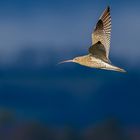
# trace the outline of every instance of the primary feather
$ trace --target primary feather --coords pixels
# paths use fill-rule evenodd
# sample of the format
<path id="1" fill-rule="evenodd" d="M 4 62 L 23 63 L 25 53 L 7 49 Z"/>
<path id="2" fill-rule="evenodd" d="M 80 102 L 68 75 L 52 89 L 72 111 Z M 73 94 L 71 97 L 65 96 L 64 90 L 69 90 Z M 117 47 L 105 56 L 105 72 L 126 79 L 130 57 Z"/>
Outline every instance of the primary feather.
<path id="1" fill-rule="evenodd" d="M 101 43 L 105 49 L 106 53 L 106 57 L 109 59 L 110 42 L 111 36 L 111 20 L 110 7 L 107 7 L 99 19 L 96 25 L 92 34 L 92 45 L 94 45 L 98 42 L 102 42 Z"/>

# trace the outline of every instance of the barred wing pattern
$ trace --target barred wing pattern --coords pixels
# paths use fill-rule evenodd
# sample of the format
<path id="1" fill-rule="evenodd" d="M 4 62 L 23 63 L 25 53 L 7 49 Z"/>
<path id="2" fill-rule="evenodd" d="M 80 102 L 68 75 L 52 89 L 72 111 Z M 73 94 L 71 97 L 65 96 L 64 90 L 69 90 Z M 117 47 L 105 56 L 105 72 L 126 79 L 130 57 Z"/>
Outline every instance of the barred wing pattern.
<path id="1" fill-rule="evenodd" d="M 111 20 L 110 7 L 107 7 L 99 19 L 99 20 L 95 28 L 93 33 L 92 34 L 92 45 L 93 45 L 99 41 L 104 45 L 106 52 L 106 56 L 108 59 L 110 47 L 111 31 Z"/>

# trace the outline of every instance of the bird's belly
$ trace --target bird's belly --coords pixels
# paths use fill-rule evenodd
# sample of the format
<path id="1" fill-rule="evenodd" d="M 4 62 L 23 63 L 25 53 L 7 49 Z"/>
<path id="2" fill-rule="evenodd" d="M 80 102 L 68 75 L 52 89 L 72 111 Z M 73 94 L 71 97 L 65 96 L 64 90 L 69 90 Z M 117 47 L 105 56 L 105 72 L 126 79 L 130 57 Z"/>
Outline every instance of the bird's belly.
<path id="1" fill-rule="evenodd" d="M 81 65 L 86 66 L 92 68 L 104 69 L 108 70 L 112 70 L 122 72 L 124 72 L 124 70 L 110 64 L 103 61 L 99 59 L 94 57 L 91 57 L 85 61 L 83 62 L 85 63 L 80 63 Z"/>
<path id="2" fill-rule="evenodd" d="M 103 68 L 107 66 L 107 65 L 108 64 L 103 61 L 97 58 L 93 57 L 90 58 L 90 59 L 83 63 L 80 64 L 82 65 L 93 68 Z"/>

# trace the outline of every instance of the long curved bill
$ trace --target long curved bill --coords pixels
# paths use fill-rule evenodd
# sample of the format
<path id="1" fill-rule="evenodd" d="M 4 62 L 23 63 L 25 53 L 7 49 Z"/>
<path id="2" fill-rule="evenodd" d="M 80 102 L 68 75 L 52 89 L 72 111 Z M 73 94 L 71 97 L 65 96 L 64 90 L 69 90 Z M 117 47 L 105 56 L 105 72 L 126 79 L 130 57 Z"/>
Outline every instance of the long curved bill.
<path id="1" fill-rule="evenodd" d="M 59 62 L 58 65 L 61 64 L 71 62 L 75 62 L 72 60 L 67 60 L 65 61 Z"/>

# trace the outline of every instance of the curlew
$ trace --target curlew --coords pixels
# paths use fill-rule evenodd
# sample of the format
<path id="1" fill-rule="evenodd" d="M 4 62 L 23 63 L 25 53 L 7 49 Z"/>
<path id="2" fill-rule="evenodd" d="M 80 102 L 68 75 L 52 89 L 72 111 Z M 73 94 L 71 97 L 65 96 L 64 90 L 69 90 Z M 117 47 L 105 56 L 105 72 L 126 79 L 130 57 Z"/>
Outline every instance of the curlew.
<path id="1" fill-rule="evenodd" d="M 100 17 L 96 25 L 92 34 L 92 44 L 90 48 L 89 46 L 89 53 L 86 55 L 73 58 L 75 59 L 63 61 L 58 64 L 69 62 L 72 62 L 85 66 L 92 68 L 102 69 L 107 70 L 111 70 L 119 72 L 126 72 L 125 70 L 116 66 L 112 64 L 109 58 L 110 45 L 111 33 L 111 20 L 110 7 L 108 6 L 104 11 Z"/>

